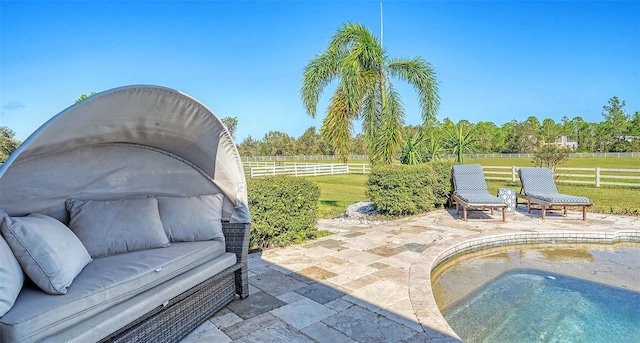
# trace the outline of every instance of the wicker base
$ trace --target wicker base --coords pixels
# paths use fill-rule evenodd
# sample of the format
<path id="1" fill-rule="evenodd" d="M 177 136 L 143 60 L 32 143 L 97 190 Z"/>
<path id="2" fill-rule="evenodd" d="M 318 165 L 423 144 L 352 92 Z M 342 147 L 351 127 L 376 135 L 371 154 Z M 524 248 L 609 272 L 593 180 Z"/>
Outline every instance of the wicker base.
<path id="1" fill-rule="evenodd" d="M 248 264 L 247 259 L 250 227 L 250 223 L 235 223 L 223 222 L 222 228 L 225 238 L 227 252 L 236 253 L 237 263 L 229 268 L 170 300 L 166 306 L 160 306 L 102 340 L 102 342 L 178 342 L 205 321 L 234 300 L 236 293 L 242 300 L 249 295 L 248 278 Z"/>
<path id="2" fill-rule="evenodd" d="M 167 306 L 160 306 L 100 342 L 178 342 L 205 321 L 234 300 L 235 294 L 235 273 L 241 265 L 237 264 L 172 299 Z"/>

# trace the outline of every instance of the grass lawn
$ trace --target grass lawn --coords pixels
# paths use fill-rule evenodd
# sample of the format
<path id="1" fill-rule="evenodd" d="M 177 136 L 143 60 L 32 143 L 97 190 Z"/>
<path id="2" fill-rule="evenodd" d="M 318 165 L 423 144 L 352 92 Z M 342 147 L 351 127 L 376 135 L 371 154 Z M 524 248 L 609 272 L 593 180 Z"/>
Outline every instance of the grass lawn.
<path id="1" fill-rule="evenodd" d="M 624 168 L 639 169 L 640 167 L 640 157 L 605 158 L 603 157 L 572 157 L 558 167 L 577 168 L 593 168 L 598 167 L 605 168 L 626 169 Z M 506 166 L 529 167 L 533 167 L 533 158 L 466 158 L 465 161 L 466 164 L 478 163 L 484 166 Z"/>
<path id="2" fill-rule="evenodd" d="M 594 205 L 587 212 L 609 213 L 640 216 L 640 188 L 621 187 L 611 186 L 603 186 L 600 188 L 585 185 L 563 184 L 559 183 L 557 186 L 560 193 L 587 197 Z M 521 186 L 519 180 L 515 183 L 508 181 L 487 180 L 487 185 L 491 194 L 497 194 L 497 188 L 511 188 L 518 192 Z"/>
<path id="3" fill-rule="evenodd" d="M 355 202 L 369 200 L 365 194 L 368 175 L 350 174 L 352 175 L 342 175 L 310 177 L 309 180 L 317 184 L 321 192 L 318 218 L 330 218 L 343 215 L 346 207 Z M 611 213 L 640 216 L 640 188 L 609 186 L 596 187 L 588 185 L 564 184 L 558 182 L 558 188 L 561 193 L 588 197 L 595 205 L 588 210 L 590 212 Z M 594 167 L 598 166 L 604 168 L 640 168 L 640 158 L 570 158 L 562 167 Z M 465 163 L 479 163 L 483 165 L 504 166 L 532 166 L 531 158 L 491 158 L 487 159 L 466 159 Z M 497 188 L 512 188 L 519 192 L 520 188 L 520 182 L 487 180 L 490 193 L 497 194 Z"/>
<path id="4" fill-rule="evenodd" d="M 319 203 L 318 218 L 331 218 L 343 215 L 348 206 L 356 202 L 368 200 L 365 194 L 368 175 L 354 174 L 347 175 L 321 176 L 307 178 L 319 186 L 321 193 Z"/>

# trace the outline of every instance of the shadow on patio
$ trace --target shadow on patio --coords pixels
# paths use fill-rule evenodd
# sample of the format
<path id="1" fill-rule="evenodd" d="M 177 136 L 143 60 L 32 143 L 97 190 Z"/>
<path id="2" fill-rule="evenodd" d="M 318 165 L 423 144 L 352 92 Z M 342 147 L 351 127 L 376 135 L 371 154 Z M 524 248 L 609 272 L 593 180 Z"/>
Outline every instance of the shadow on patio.
<path id="1" fill-rule="evenodd" d="M 303 244 L 251 254 L 249 258 L 250 297 L 244 300 L 236 300 L 187 337 L 183 342 L 425 342 L 461 342 L 458 338 L 419 323 L 410 299 L 409 274 L 411 265 L 420 260 L 421 253 L 441 237 L 441 230 L 432 227 L 406 226 L 393 221 L 382 225 L 356 224 L 352 223 L 339 227 L 333 235 Z"/>

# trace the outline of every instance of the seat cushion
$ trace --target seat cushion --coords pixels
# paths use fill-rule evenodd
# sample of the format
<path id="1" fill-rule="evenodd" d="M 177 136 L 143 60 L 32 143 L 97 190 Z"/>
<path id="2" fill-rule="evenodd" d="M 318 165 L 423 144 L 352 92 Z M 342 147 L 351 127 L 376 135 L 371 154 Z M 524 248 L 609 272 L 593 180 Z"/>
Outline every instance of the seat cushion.
<path id="1" fill-rule="evenodd" d="M 552 194 L 544 193 L 531 192 L 527 194 L 527 195 L 533 198 L 538 199 L 554 204 L 589 204 L 590 202 L 589 198 L 584 197 L 568 195 L 563 194 L 559 193 Z"/>
<path id="2" fill-rule="evenodd" d="M 504 200 L 498 197 L 488 194 L 466 193 L 458 193 L 457 196 L 462 200 L 471 205 L 478 204 L 505 205 Z"/>
<path id="3" fill-rule="evenodd" d="M 86 265 L 91 262 L 91 258 L 80 240 L 63 224 L 57 220 L 43 214 L 33 213 L 26 217 L 8 217 L 1 223 L 0 228 L 16 258 L 24 271 L 43 291 L 52 294 L 67 294 L 67 288 Z"/>
<path id="4" fill-rule="evenodd" d="M 54 296 L 46 294 L 37 288 L 25 285 L 12 309 L 0 319 L 0 341 L 15 342 L 27 342 L 36 341 L 88 319 L 99 313 L 131 298 L 206 262 L 225 255 L 225 246 L 219 241 L 177 242 L 168 248 L 146 250 L 94 259 L 77 277 L 64 296 Z M 235 263 L 235 256 L 231 262 Z"/>
<path id="5" fill-rule="evenodd" d="M 169 246 L 170 243 L 164 231 L 160 218 L 157 198 L 141 198 L 139 199 L 129 199 L 105 201 L 70 199 L 66 200 L 66 206 L 70 214 L 69 226 L 82 242 L 91 256 L 95 258 L 136 251 Z"/>

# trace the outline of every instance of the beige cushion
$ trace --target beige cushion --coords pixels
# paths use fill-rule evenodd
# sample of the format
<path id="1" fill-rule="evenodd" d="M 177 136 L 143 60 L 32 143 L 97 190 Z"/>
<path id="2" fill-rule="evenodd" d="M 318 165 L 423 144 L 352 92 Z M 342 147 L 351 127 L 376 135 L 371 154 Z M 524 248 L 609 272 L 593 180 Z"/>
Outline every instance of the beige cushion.
<path id="1" fill-rule="evenodd" d="M 189 197 L 158 197 L 160 217 L 166 234 L 172 242 L 184 241 L 219 240 L 224 240 L 224 236 L 222 230 L 222 217 L 223 195 L 219 193 L 220 194 Z"/>
<path id="2" fill-rule="evenodd" d="M 70 221 L 69 226 L 82 242 L 91 256 L 95 258 L 141 250 L 163 247 L 169 246 L 169 241 L 165 233 L 159 216 L 157 199 L 153 198 L 104 201 L 99 201 L 72 199 L 66 200 L 66 207 L 70 214 Z"/>
<path id="3" fill-rule="evenodd" d="M 53 218 L 40 214 L 35 213 L 25 217 L 6 217 L 0 227 L 3 234 L 12 251 L 25 273 L 44 291 L 51 294 L 67 294 L 67 288 L 87 264 L 93 261 L 80 241 L 65 225 Z"/>

